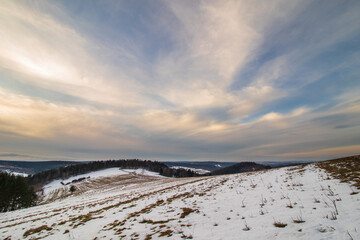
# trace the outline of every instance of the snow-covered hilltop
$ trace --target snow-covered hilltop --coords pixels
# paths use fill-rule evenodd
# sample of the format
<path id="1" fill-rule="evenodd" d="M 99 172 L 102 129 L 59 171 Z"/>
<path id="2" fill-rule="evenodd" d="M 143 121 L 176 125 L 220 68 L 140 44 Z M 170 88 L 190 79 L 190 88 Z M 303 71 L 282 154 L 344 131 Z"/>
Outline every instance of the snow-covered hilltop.
<path id="1" fill-rule="evenodd" d="M 122 174 L 114 176 L 91 178 L 83 182 L 73 183 L 78 190 L 70 194 L 48 199 L 48 203 L 34 207 L 0 214 L 0 239 L 30 239 L 34 238 L 51 239 L 158 239 L 169 237 L 173 239 L 360 239 L 360 195 L 355 187 L 351 185 L 353 178 L 343 183 L 334 174 L 325 170 L 323 165 L 311 164 L 306 166 L 298 166 L 221 176 L 189 178 L 168 178 L 143 174 Z"/>
<path id="2" fill-rule="evenodd" d="M 143 169 L 126 169 L 112 168 L 104 169 L 74 176 L 70 177 L 66 179 L 62 179 L 54 180 L 43 187 L 43 193 L 46 197 L 60 191 L 63 192 L 69 192 L 70 185 L 77 182 L 84 181 L 89 183 L 89 189 L 91 189 L 91 185 L 93 184 L 94 180 L 98 180 L 103 181 L 103 178 L 118 177 L 117 176 L 138 174 L 152 176 L 161 176 L 157 173 L 153 172 Z"/>

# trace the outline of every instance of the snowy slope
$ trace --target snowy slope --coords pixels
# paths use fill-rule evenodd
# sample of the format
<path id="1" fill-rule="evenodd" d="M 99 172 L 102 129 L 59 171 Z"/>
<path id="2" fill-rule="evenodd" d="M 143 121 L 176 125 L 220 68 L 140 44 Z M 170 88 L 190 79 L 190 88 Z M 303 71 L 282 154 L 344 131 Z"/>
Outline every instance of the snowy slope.
<path id="1" fill-rule="evenodd" d="M 50 239 L 162 239 L 172 236 L 168 239 L 337 239 L 360 239 L 360 195 L 348 184 L 332 178 L 328 173 L 313 164 L 303 167 L 292 167 L 222 176 L 178 179 L 141 175 L 123 175 L 90 181 L 95 186 L 61 198 L 55 198 L 49 203 L 34 207 L 0 214 L 0 238 L 23 239 L 39 238 Z M 276 222 L 286 224 L 283 228 L 274 226 Z M 79 189 L 87 183 L 77 183 Z"/>
<path id="2" fill-rule="evenodd" d="M 132 179 L 134 175 L 140 175 L 158 177 L 163 177 L 157 173 L 153 172 L 143 169 L 129 169 L 110 168 L 106 169 L 100 170 L 84 174 L 73 176 L 66 179 L 58 179 L 51 182 L 43 187 L 43 190 L 40 196 L 40 202 L 45 203 L 51 201 L 55 199 L 66 197 L 72 194 L 69 190 L 71 186 L 75 186 L 77 190 L 75 194 L 84 193 L 82 192 L 92 191 L 97 188 L 103 189 L 104 187 L 105 189 L 112 184 L 107 182 L 111 181 L 117 182 L 120 180 Z M 72 183 L 72 181 L 81 178 L 86 178 L 82 181 L 77 183 Z M 106 187 L 103 183 L 107 183 Z"/>
<path id="3" fill-rule="evenodd" d="M 109 168 L 107 169 L 99 170 L 84 174 L 73 176 L 66 179 L 61 179 L 55 180 L 48 184 L 43 187 L 44 191 L 45 194 L 49 194 L 49 193 L 58 189 L 64 187 L 61 183 L 62 181 L 65 185 L 70 183 L 74 180 L 81 178 L 86 178 L 86 181 L 106 177 L 111 177 L 130 174 L 140 174 L 152 176 L 159 176 L 159 174 L 154 172 L 152 172 L 142 169 L 125 169 L 113 168 Z"/>

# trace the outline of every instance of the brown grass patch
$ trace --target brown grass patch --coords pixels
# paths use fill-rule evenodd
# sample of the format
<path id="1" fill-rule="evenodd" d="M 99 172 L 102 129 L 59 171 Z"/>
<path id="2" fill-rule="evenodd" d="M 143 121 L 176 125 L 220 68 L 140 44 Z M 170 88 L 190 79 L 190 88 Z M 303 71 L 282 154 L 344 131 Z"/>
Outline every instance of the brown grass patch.
<path id="1" fill-rule="evenodd" d="M 180 218 L 184 218 L 190 214 L 190 213 L 198 211 L 197 209 L 186 208 L 182 208 L 183 212 L 181 213 Z"/>
<path id="2" fill-rule="evenodd" d="M 167 236 L 168 237 L 172 236 L 173 232 L 173 231 L 169 229 L 167 230 L 166 230 L 162 232 L 160 232 L 159 237 Z"/>
<path id="3" fill-rule="evenodd" d="M 52 230 L 52 228 L 47 226 L 48 225 L 44 225 L 40 226 L 40 227 L 27 230 L 23 235 L 23 237 L 26 237 L 33 234 L 38 233 L 44 230 L 48 231 Z"/>

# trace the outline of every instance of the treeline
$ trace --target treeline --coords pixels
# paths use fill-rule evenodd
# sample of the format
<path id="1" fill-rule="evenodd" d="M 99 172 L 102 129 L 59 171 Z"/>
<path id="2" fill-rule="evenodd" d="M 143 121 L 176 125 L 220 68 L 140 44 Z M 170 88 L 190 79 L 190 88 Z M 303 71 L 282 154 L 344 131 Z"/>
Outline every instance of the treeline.
<path id="1" fill-rule="evenodd" d="M 116 167 L 126 169 L 137 169 L 142 168 L 150 171 L 157 172 L 161 175 L 171 177 L 188 177 L 197 176 L 197 174 L 193 172 L 182 169 L 172 169 L 162 163 L 156 161 L 133 159 L 126 159 L 122 160 L 117 160 L 97 161 L 81 164 L 71 165 L 45 171 L 35 174 L 31 175 L 27 177 L 28 183 L 33 186 L 37 186 L 39 188 L 43 185 L 48 183 L 56 179 L 65 179 L 74 176 L 108 168 Z"/>
<path id="2" fill-rule="evenodd" d="M 16 176 L 8 173 L 0 172 L 0 211 L 3 212 L 14 210 L 35 205 L 36 199 L 36 195 L 33 188 L 29 186 L 25 178 L 21 176 Z"/>
<path id="3" fill-rule="evenodd" d="M 271 167 L 267 165 L 259 164 L 258 164 L 254 162 L 242 162 L 226 167 L 213 171 L 209 174 L 207 175 L 219 175 L 232 174 L 244 172 L 248 172 L 261 170 L 270 169 Z"/>
<path id="4" fill-rule="evenodd" d="M 202 176 L 193 171 L 180 168 L 176 169 L 171 168 L 167 167 L 164 163 L 165 167 L 161 168 L 159 172 L 161 174 L 159 175 L 170 177 L 182 178 L 183 177 L 189 177 Z"/>

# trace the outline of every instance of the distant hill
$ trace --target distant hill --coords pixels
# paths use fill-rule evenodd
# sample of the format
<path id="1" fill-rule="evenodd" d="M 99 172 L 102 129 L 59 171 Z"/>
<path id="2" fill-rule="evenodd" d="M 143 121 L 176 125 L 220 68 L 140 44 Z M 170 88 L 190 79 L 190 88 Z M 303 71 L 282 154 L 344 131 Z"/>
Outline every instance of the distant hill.
<path id="1" fill-rule="evenodd" d="M 232 174 L 237 173 L 254 171 L 259 170 L 270 169 L 271 167 L 267 165 L 259 164 L 258 164 L 254 162 L 241 162 L 230 166 L 219 169 L 211 172 L 211 175 L 217 175 Z"/>
<path id="2" fill-rule="evenodd" d="M 18 161 L 0 160 L 0 172 L 10 172 L 25 173 L 29 175 L 49 170 L 67 166 L 71 165 L 84 164 L 91 162 L 89 161 Z M 211 171 L 213 171 L 236 164 L 238 162 L 229 162 L 207 161 L 160 161 L 171 168 L 174 167 L 182 167 L 185 169 L 201 169 Z M 286 162 L 272 162 L 257 162 L 255 163 L 267 165 L 273 167 L 278 167 L 294 165 L 303 163 L 305 162 L 296 162 L 292 161 Z"/>
<path id="3" fill-rule="evenodd" d="M 225 167 L 233 165 L 237 163 L 238 162 L 227 162 L 207 161 L 164 161 L 163 163 L 167 165 L 169 167 L 179 167 L 179 166 L 187 168 L 201 169 L 205 170 L 212 171 Z"/>
<path id="4" fill-rule="evenodd" d="M 255 163 L 271 166 L 269 167 L 275 168 L 279 167 L 294 166 L 304 164 L 312 163 L 315 161 L 258 161 Z"/>

